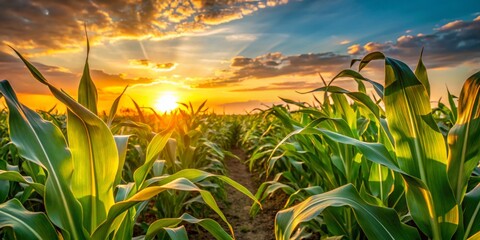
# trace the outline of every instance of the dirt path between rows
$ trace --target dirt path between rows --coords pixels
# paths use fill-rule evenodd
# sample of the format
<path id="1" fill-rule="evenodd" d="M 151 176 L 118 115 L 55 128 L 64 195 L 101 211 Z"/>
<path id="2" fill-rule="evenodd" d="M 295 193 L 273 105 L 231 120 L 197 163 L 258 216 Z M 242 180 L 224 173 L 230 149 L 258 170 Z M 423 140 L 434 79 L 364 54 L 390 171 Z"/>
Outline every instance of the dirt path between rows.
<path id="1" fill-rule="evenodd" d="M 251 218 L 249 214 L 250 207 L 252 204 L 252 200 L 232 187 L 228 186 L 227 189 L 227 207 L 223 210 L 227 218 L 234 228 L 236 240 L 268 240 L 275 239 L 274 234 L 274 223 L 275 215 L 279 207 L 272 205 L 271 201 L 267 201 L 263 208 L 255 218 Z M 241 159 L 228 158 L 226 162 L 226 167 L 228 171 L 228 176 L 241 184 L 255 194 L 258 187 L 261 181 L 255 178 L 249 171 L 247 166 L 243 164 L 246 157 L 242 149 L 235 148 L 230 151 Z"/>

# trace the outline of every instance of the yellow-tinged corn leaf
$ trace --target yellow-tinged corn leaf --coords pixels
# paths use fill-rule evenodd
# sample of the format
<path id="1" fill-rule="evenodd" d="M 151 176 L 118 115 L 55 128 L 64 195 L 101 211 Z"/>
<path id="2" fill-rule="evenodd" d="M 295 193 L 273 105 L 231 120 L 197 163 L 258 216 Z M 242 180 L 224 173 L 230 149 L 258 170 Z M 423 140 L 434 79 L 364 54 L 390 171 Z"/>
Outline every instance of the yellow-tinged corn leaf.
<path id="1" fill-rule="evenodd" d="M 133 208 L 132 208 L 120 215 L 115 221 L 116 222 L 121 222 L 121 223 L 114 231 L 112 240 L 113 239 L 119 240 L 123 239 L 128 240 L 132 239 L 133 234 L 134 234 L 133 230 L 136 223 L 132 220 L 136 219 L 134 213 L 137 211 Z"/>
<path id="2" fill-rule="evenodd" d="M 91 233 L 96 227 L 101 222 L 105 219 L 109 208 L 114 204 L 113 189 L 113 183 L 115 179 L 119 163 L 116 145 L 112 134 L 107 126 L 100 118 L 62 91 L 50 84 L 36 68 L 32 65 L 19 53 L 15 51 L 25 64 L 34 77 L 39 81 L 47 86 L 53 95 L 67 107 L 67 134 L 75 170 L 72 177 L 71 188 L 75 197 L 81 203 L 84 217 L 83 226 Z"/>
<path id="3" fill-rule="evenodd" d="M 59 238 L 55 229 L 44 213 L 31 212 L 25 209 L 22 205 L 18 199 L 12 199 L 0 205 L 0 229 L 7 227 L 12 228 L 15 234 L 16 239 L 45 239 L 54 240 Z"/>
<path id="4" fill-rule="evenodd" d="M 480 232 L 477 232 L 477 233 L 468 238 L 467 240 L 476 240 L 480 239 Z"/>
<path id="5" fill-rule="evenodd" d="M 430 96 L 430 84 L 428 78 L 427 70 L 422 60 L 423 52 L 423 47 L 415 71 L 415 75 L 420 82 L 422 83 L 425 88 L 427 92 L 428 96 Z"/>
<path id="6" fill-rule="evenodd" d="M 72 181 L 73 165 L 72 157 L 62 133 L 53 123 L 43 120 L 37 113 L 23 105 L 19 102 L 15 94 L 8 81 L 0 81 L 0 91 L 5 98 L 9 112 L 9 129 L 11 140 L 18 150 L 20 155 L 27 160 L 37 164 L 41 166 L 47 170 L 48 176 L 45 186 L 45 206 L 48 216 L 54 224 L 63 230 L 63 237 L 66 239 L 78 239 L 83 238 L 82 223 L 83 216 L 80 205 L 69 188 Z"/>
<path id="7" fill-rule="evenodd" d="M 407 181 L 406 198 L 410 212 L 415 222 L 426 235 L 434 239 L 451 239 L 456 230 L 459 220 L 458 207 L 448 180 L 447 169 L 447 150 L 442 136 L 432 116 L 429 96 L 425 87 L 406 64 L 400 61 L 385 57 L 382 53 L 376 52 L 366 56 L 362 61 L 360 66 L 365 67 L 369 61 L 377 59 L 385 59 L 385 94 L 384 98 L 387 121 L 395 143 L 395 151 L 400 168 L 410 175 L 420 179 L 426 185 L 426 189 L 414 189 L 414 185 Z"/>
<path id="8" fill-rule="evenodd" d="M 145 239 L 148 240 L 153 239 L 158 233 L 162 232 L 164 228 L 170 227 L 174 227 L 183 222 L 185 222 L 193 224 L 197 224 L 209 232 L 216 239 L 229 240 L 233 239 L 220 225 L 219 223 L 211 219 L 198 219 L 186 213 L 178 218 L 167 218 L 158 220 L 152 223 L 149 227 L 145 236 Z"/>
<path id="9" fill-rule="evenodd" d="M 132 98 L 131 97 L 132 102 L 133 102 L 136 109 L 139 115 L 140 121 L 142 123 L 146 123 L 145 116 L 144 118 L 143 112 L 137 102 Z"/>
<path id="10" fill-rule="evenodd" d="M 213 211 L 219 215 L 219 216 L 228 226 L 232 235 L 234 234 L 233 229 L 218 206 L 211 193 L 205 190 L 199 188 L 188 179 L 181 177 L 160 186 L 153 186 L 144 188 L 128 199 L 117 203 L 110 209 L 107 219 L 96 229 L 91 238 L 100 240 L 106 239 L 109 233 L 117 228 L 117 226 L 113 225 L 115 219 L 123 213 L 136 205 L 137 203 L 145 201 L 166 190 L 191 191 L 198 192 L 203 200 Z"/>
<path id="11" fill-rule="evenodd" d="M 477 185 L 475 188 L 465 195 L 465 197 L 462 206 L 464 210 L 464 230 L 465 238 L 469 237 L 472 238 L 475 236 L 480 237 L 480 185 Z M 478 237 L 474 239 L 479 239 Z"/>
<path id="12" fill-rule="evenodd" d="M 134 173 L 134 178 L 136 186 L 136 191 L 140 190 L 144 186 L 144 182 L 154 163 L 157 158 L 159 153 L 163 150 L 169 139 L 172 134 L 172 128 L 167 128 L 167 129 L 155 135 L 149 144 L 148 144 L 146 152 L 146 156 L 144 164 L 137 169 Z M 132 191 L 132 194 L 136 192 Z"/>
<path id="13" fill-rule="evenodd" d="M 128 85 L 127 85 L 122 92 L 114 101 L 110 109 L 109 115 L 107 119 L 107 126 L 111 127 L 111 125 L 115 117 L 118 107 L 120 101 L 123 95 L 127 89 L 128 87 Z"/>
<path id="14" fill-rule="evenodd" d="M 449 156 L 448 157 L 448 172 L 450 181 L 458 203 L 461 203 L 466 191 L 468 181 L 474 168 L 479 164 L 480 158 L 480 147 L 479 143 L 480 129 L 480 72 L 477 73 L 468 78 L 464 84 L 459 97 L 458 106 L 458 117 L 456 123 L 451 129 L 448 135 Z"/>
<path id="15" fill-rule="evenodd" d="M 408 240 L 421 238 L 415 228 L 411 227 L 400 222 L 399 218 L 395 211 L 391 209 L 371 205 L 365 202 L 359 195 L 356 189 L 350 183 L 331 191 L 310 197 L 301 203 L 288 209 L 282 210 L 277 213 L 275 221 L 275 234 L 277 239 L 290 239 L 294 233 L 299 224 L 311 220 L 320 214 L 328 207 L 336 207 L 347 206 L 352 209 L 358 222 L 368 239 L 403 239 Z"/>
<path id="16" fill-rule="evenodd" d="M 89 69 L 88 58 L 89 58 L 90 46 L 85 26 L 85 33 L 87 40 L 87 54 L 83 72 L 79 85 L 78 92 L 78 102 L 86 108 L 88 109 L 96 115 L 97 113 L 97 105 L 98 97 L 97 90 L 93 81 L 91 78 Z"/>
<path id="17" fill-rule="evenodd" d="M 44 197 L 44 185 L 42 184 L 29 181 L 17 171 L 8 171 L 0 170 L 0 180 L 4 180 L 22 183 L 30 185 L 35 191 L 43 197 Z"/>

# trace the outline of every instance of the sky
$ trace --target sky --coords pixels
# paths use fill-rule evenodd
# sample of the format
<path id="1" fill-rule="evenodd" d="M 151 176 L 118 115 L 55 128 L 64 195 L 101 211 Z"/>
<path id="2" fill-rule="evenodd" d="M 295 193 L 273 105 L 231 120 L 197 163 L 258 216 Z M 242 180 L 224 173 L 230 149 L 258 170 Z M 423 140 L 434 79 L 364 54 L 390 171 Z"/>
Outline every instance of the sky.
<path id="1" fill-rule="evenodd" d="M 98 89 L 100 109 L 108 111 L 113 101 L 128 84 L 126 96 L 121 103 L 122 108 L 132 107 L 131 97 L 142 106 L 151 106 L 161 109 L 163 99 L 172 99 L 197 105 L 206 100 L 209 108 L 218 113 L 242 113 L 254 108 L 281 102 L 280 97 L 301 101 L 312 101 L 312 95 L 299 93 L 323 86 L 319 73 L 327 80 L 349 67 L 351 59 L 360 58 L 370 52 L 380 51 L 391 57 L 402 60 L 414 69 L 422 48 L 424 48 L 423 59 L 429 74 L 432 102 L 446 97 L 447 88 L 454 94 L 458 95 L 465 80 L 480 69 L 480 0 L 449 1 L 435 0 L 406 1 L 364 0 L 187 0 L 178 1 L 144 0 L 91 0 L 87 1 L 69 0 L 0 0 L 0 79 L 8 79 L 24 104 L 35 109 L 48 109 L 57 104 L 46 87 L 35 81 L 8 45 L 14 47 L 38 68 L 50 82 L 75 96 L 86 57 L 85 23 L 91 46 L 89 61 L 92 77 Z M 380 63 L 361 71 L 363 75 L 383 83 L 383 67 Z M 339 86 L 353 90 L 357 87 L 353 81 L 346 79 L 336 82 Z"/>

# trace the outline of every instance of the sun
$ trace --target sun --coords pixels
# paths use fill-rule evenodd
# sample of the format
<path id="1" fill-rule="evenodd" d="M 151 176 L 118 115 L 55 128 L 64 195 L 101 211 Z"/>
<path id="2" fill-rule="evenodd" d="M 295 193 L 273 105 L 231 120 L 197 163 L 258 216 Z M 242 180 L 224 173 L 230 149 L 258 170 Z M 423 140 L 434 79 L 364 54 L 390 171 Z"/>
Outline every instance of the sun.
<path id="1" fill-rule="evenodd" d="M 178 106 L 178 99 L 177 95 L 173 92 L 164 92 L 156 101 L 154 107 L 155 105 L 155 108 L 163 113 L 167 113 L 172 111 L 176 109 Z"/>

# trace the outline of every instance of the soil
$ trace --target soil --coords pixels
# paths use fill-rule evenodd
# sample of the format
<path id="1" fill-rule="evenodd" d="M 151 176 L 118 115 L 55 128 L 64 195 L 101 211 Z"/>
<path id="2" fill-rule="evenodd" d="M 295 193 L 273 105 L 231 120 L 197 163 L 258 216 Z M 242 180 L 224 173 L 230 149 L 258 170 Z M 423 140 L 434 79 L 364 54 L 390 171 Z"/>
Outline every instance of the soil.
<path id="1" fill-rule="evenodd" d="M 226 201 L 216 201 L 234 230 L 236 240 L 275 240 L 274 229 L 275 215 L 283 206 L 287 199 L 286 195 L 280 191 L 262 204 L 263 209 L 259 211 L 255 217 L 251 218 L 249 212 L 253 202 L 250 198 L 228 185 L 226 185 L 227 197 Z M 239 158 L 228 157 L 225 162 L 228 173 L 227 174 L 230 178 L 244 186 L 253 194 L 255 194 L 259 186 L 264 180 L 249 172 L 248 168 L 244 163 L 246 159 L 246 155 L 242 149 L 236 148 L 229 150 Z M 208 232 L 194 224 L 185 225 L 190 239 L 198 240 L 211 239 L 215 239 Z M 146 213 L 140 216 L 140 222 L 144 221 L 149 223 L 154 221 L 156 217 L 152 214 Z M 228 228 L 218 216 L 213 213 L 208 217 L 217 220 L 228 233 Z M 134 229 L 135 236 L 144 232 L 138 224 Z"/>
<path id="2" fill-rule="evenodd" d="M 278 210 L 282 208 L 280 203 L 284 202 L 284 196 L 276 196 L 281 199 L 268 199 L 263 205 L 263 209 L 253 218 L 250 217 L 249 211 L 252 204 L 252 200 L 232 187 L 227 186 L 227 207 L 223 210 L 227 218 L 233 227 L 235 234 L 235 238 L 239 240 L 266 240 L 275 239 L 274 232 L 274 226 L 275 216 Z M 246 156 L 243 150 L 236 148 L 231 150 L 232 153 L 239 157 L 239 159 L 233 158 L 228 158 L 226 162 L 229 177 L 241 184 L 255 194 L 258 187 L 263 180 L 259 180 L 249 172 L 248 167 L 244 164 Z"/>

